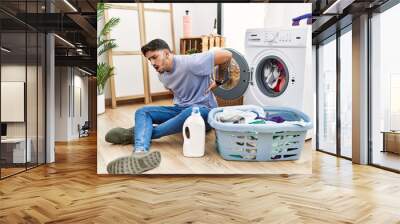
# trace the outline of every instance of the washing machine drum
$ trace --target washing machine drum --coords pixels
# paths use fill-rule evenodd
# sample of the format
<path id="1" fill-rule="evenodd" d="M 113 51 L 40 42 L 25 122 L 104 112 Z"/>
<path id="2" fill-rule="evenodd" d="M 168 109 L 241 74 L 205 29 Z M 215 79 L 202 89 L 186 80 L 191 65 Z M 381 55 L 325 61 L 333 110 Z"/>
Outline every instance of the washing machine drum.
<path id="1" fill-rule="evenodd" d="M 240 81 L 240 68 L 238 64 L 235 59 L 232 59 L 230 64 L 229 67 L 229 71 L 227 81 L 222 85 L 220 87 L 226 90 L 231 90 L 238 86 L 238 85 Z M 219 77 L 216 79 L 222 79 L 225 77 Z"/>
<path id="2" fill-rule="evenodd" d="M 223 99 L 229 100 L 236 99 L 242 96 L 248 87 L 250 75 L 249 67 L 244 57 L 240 53 L 233 49 L 224 48 L 232 53 L 232 58 L 231 63 L 229 69 L 229 74 L 223 74 L 229 77 L 223 77 L 226 81 L 225 83 L 214 90 L 214 94 L 219 97 Z M 222 77 L 217 77 L 218 80 L 222 79 Z"/>
<path id="3" fill-rule="evenodd" d="M 263 58 L 256 66 L 253 77 L 258 87 L 263 94 L 269 97 L 277 97 L 284 93 L 287 89 L 289 81 L 289 74 L 287 66 L 283 60 L 276 56 L 271 55 Z M 232 58 L 230 66 L 230 71 L 224 79 L 227 80 L 224 84 L 214 90 L 214 94 L 222 99 L 229 100 L 236 99 L 242 96 L 245 92 L 249 85 L 250 73 L 249 67 L 247 62 L 243 56 L 234 49 L 224 48 L 232 53 Z"/>
<path id="4" fill-rule="evenodd" d="M 289 81 L 289 75 L 287 67 L 283 60 L 275 56 L 267 56 L 261 60 L 258 64 L 256 68 L 255 77 L 258 88 L 260 89 L 262 93 L 269 97 L 276 97 L 280 95 L 286 91 Z"/>

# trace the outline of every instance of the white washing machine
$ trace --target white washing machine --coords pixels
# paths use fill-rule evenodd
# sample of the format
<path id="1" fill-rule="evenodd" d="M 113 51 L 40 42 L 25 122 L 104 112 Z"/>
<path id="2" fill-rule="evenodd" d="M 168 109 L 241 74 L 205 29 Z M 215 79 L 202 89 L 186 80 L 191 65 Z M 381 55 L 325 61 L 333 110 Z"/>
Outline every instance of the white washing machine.
<path id="1" fill-rule="evenodd" d="M 264 106 L 285 106 L 303 110 L 303 101 L 304 79 L 306 50 L 307 36 L 307 30 L 299 28 L 287 29 L 278 29 L 265 28 L 261 29 L 250 29 L 246 31 L 245 46 L 245 57 L 233 49 L 229 49 L 233 54 L 233 58 L 228 79 L 226 83 L 215 90 L 215 95 L 227 100 L 235 99 L 243 95 L 244 97 L 244 104 L 250 104 Z"/>

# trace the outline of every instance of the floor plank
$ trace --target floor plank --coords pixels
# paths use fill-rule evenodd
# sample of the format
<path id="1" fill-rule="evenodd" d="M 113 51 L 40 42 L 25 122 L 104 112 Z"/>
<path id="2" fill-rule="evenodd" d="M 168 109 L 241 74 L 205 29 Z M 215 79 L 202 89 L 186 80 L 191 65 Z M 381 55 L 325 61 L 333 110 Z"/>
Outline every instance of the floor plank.
<path id="1" fill-rule="evenodd" d="M 146 172 L 146 174 L 283 174 L 310 174 L 312 165 L 311 152 L 311 141 L 306 145 L 299 160 L 290 161 L 258 162 L 227 161 L 221 158 L 215 148 L 215 131 L 210 131 L 206 137 L 206 152 L 204 157 L 198 158 L 188 158 L 183 156 L 182 151 L 183 139 L 181 134 L 177 134 L 160 138 L 152 141 L 151 150 L 160 152 L 162 160 L 160 166 L 155 169 Z M 133 145 L 114 145 L 106 142 L 104 137 L 108 130 L 116 126 L 127 128 L 135 124 L 133 120 L 135 111 L 145 105 L 141 104 L 122 105 L 115 109 L 107 109 L 105 113 L 98 116 L 98 174 L 107 174 L 106 168 L 106 164 L 119 157 L 130 155 L 133 149 Z M 170 100 L 155 101 L 150 105 L 172 105 Z"/>
<path id="2" fill-rule="evenodd" d="M 398 154 L 390 152 L 382 152 L 375 148 L 374 152 L 373 153 L 373 163 L 379 165 L 393 169 L 398 170 L 400 170 L 400 154 Z"/>
<path id="3" fill-rule="evenodd" d="M 56 163 L 42 166 L 0 181 L 0 223 L 173 223 L 383 223 L 400 223 L 400 179 L 400 175 L 369 166 L 355 165 L 349 161 L 318 152 L 313 152 L 313 175 L 164 175 L 128 176 L 104 176 L 96 174 L 96 138 L 92 136 L 67 144 L 56 144 Z"/>

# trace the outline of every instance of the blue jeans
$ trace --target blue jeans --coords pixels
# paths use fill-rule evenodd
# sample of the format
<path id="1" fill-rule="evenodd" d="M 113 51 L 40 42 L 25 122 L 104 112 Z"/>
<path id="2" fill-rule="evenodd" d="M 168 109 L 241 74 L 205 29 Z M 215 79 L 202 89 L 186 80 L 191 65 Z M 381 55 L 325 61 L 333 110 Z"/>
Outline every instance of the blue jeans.
<path id="1" fill-rule="evenodd" d="M 160 138 L 164 136 L 170 135 L 182 132 L 183 125 L 186 119 L 191 115 L 193 106 L 185 107 L 174 105 L 176 106 L 146 106 L 139 109 L 135 112 L 135 137 L 134 141 L 136 150 L 143 150 L 148 151 L 150 147 L 151 139 L 156 139 Z M 207 122 L 208 112 L 209 114 L 210 109 L 205 106 L 195 105 L 199 107 L 201 115 L 205 121 L 207 131 L 211 128 Z M 153 124 L 157 124 L 154 127 Z"/>

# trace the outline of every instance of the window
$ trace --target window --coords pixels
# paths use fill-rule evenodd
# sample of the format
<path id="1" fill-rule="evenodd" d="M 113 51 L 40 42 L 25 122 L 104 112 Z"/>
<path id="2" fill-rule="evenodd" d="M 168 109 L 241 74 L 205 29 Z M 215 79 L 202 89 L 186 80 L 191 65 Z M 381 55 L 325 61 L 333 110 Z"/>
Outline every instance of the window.
<path id="1" fill-rule="evenodd" d="M 372 164 L 400 171 L 400 103 L 399 99 L 400 93 L 400 65 L 399 60 L 400 44 L 398 40 L 400 39 L 400 33 L 393 27 L 398 27 L 397 21 L 400 21 L 400 5 L 398 4 L 379 14 L 374 14 L 371 20 L 371 75 L 370 119 L 372 123 L 370 127 L 372 146 L 370 155 Z"/>
<path id="2" fill-rule="evenodd" d="M 317 149 L 336 154 L 336 94 L 336 56 L 336 39 L 332 38 L 333 39 L 319 46 L 318 51 L 318 91 L 317 95 L 318 105 L 318 115 Z"/>
<path id="3" fill-rule="evenodd" d="M 352 155 L 352 77 L 352 28 L 350 24 L 326 40 L 319 44 L 317 62 L 318 66 L 318 90 L 317 94 L 318 108 L 317 149 L 321 151 L 333 154 L 346 158 L 351 159 Z"/>
<path id="4" fill-rule="evenodd" d="M 340 146 L 340 154 L 345 157 L 352 158 L 352 38 L 351 25 L 348 31 L 343 31 L 340 37 Z"/>
<path id="5" fill-rule="evenodd" d="M 0 147 L 0 178 L 4 178 L 11 175 L 18 173 L 45 163 L 45 61 L 46 57 L 45 48 L 45 35 L 34 28 L 25 24 L 13 17 L 4 13 L 0 13 L 1 18 L 10 22 L 4 23 L 0 23 L 0 45 L 1 49 L 0 66 L 0 84 L 1 95 L 0 102 L 2 137 Z M 26 13 L 38 13 L 42 11 L 41 5 L 45 5 L 43 1 L 28 2 L 24 1 L 1 1 L 0 6 L 18 6 L 21 11 L 21 17 Z"/>

